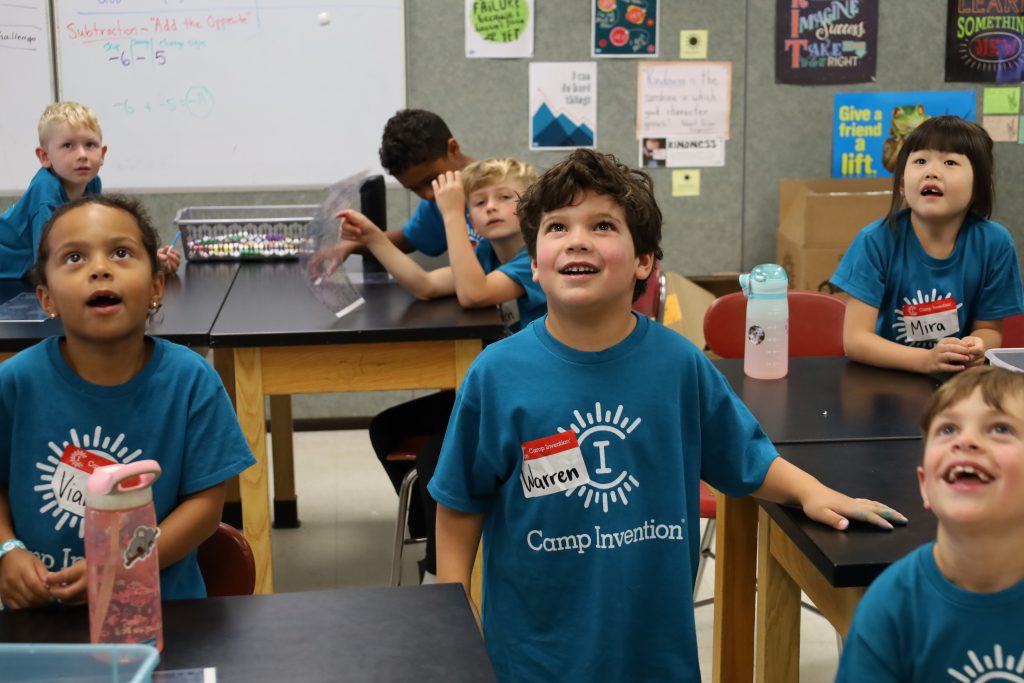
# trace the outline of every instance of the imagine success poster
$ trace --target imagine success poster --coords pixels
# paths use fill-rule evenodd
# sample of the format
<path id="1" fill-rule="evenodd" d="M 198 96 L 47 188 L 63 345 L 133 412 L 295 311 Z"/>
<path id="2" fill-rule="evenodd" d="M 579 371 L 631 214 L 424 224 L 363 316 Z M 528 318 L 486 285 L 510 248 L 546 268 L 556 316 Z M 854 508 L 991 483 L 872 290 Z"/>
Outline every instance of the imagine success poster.
<path id="1" fill-rule="evenodd" d="M 876 51 L 878 28 L 878 0 L 777 0 L 776 13 L 776 81 L 780 83 L 799 84 L 834 84 L 874 81 L 877 55 Z"/>

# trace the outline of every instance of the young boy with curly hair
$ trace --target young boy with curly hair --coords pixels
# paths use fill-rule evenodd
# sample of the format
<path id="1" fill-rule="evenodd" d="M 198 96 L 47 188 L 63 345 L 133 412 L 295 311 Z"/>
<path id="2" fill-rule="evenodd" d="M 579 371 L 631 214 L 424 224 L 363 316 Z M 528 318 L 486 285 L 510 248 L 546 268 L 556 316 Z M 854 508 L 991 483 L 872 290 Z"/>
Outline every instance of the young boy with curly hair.
<path id="1" fill-rule="evenodd" d="M 578 150 L 542 175 L 520 201 L 519 214 L 535 278 L 548 297 L 548 314 L 520 332 L 490 346 L 473 363 L 458 394 L 430 492 L 437 501 L 438 580 L 469 585 L 476 549 L 483 533 L 483 630 L 499 681 L 700 681 L 693 608 L 693 573 L 698 557 L 700 479 L 733 496 L 756 495 L 769 500 L 801 504 L 809 517 L 843 530 L 852 516 L 888 528 L 903 517 L 877 502 L 847 498 L 780 458 L 758 424 L 703 353 L 678 334 L 630 310 L 659 256 L 662 218 L 648 176 L 594 151 Z"/>
<path id="2" fill-rule="evenodd" d="M 837 682 L 912 683 L 1021 680 L 1024 669 L 1024 395 L 1024 375 L 990 366 L 964 370 L 937 390 L 923 414 L 924 456 L 917 472 L 923 503 L 938 519 L 937 538 L 891 565 L 873 582 L 858 608 L 845 644 Z"/>

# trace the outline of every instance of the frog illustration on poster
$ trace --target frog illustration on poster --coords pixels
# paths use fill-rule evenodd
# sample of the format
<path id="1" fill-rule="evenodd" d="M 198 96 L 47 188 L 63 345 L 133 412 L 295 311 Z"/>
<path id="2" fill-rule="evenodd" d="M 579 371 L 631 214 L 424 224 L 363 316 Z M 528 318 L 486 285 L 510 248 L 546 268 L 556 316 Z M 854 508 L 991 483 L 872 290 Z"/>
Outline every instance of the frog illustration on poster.
<path id="1" fill-rule="evenodd" d="M 836 93 L 834 107 L 832 177 L 839 178 L 868 177 L 891 177 L 895 160 L 903 141 L 909 133 L 927 118 L 942 115 L 956 115 L 971 121 L 975 120 L 975 93 L 971 91 L 937 91 L 926 92 Z"/>
<path id="2" fill-rule="evenodd" d="M 591 55 L 595 57 L 658 57 L 659 0 L 592 0 L 592 46 Z"/>

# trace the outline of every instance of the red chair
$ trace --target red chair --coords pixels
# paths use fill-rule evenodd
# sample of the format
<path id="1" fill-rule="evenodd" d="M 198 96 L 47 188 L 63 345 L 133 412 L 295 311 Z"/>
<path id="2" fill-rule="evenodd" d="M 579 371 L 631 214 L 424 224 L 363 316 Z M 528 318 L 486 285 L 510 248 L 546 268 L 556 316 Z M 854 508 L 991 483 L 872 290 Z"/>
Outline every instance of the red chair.
<path id="1" fill-rule="evenodd" d="M 643 295 L 633 303 L 633 310 L 660 322 L 664 312 L 664 306 L 666 294 L 666 279 L 660 268 L 660 261 L 656 261 L 647 280 L 647 287 Z"/>
<path id="2" fill-rule="evenodd" d="M 842 332 L 845 313 L 845 301 L 839 297 L 819 292 L 800 290 L 790 290 L 788 294 L 789 316 L 789 356 L 794 357 L 827 356 L 844 355 Z M 746 316 L 746 299 L 741 292 L 735 292 L 716 299 L 705 313 L 704 322 L 705 339 L 712 352 L 723 358 L 742 358 L 744 351 Z"/>
<path id="3" fill-rule="evenodd" d="M 790 357 L 833 356 L 844 356 L 843 335 L 843 324 L 845 313 L 845 301 L 839 297 L 814 291 L 790 290 L 788 294 L 789 316 L 789 353 Z M 712 352 L 724 358 L 742 358 L 744 353 L 746 300 L 742 292 L 735 292 L 716 299 L 706 311 L 704 319 L 704 336 Z M 701 538 L 695 588 L 699 587 L 707 559 L 714 556 L 712 548 L 717 507 L 714 493 L 702 480 L 700 488 L 700 517 L 707 520 L 705 530 Z M 710 603 L 709 599 L 694 604 L 698 606 Z"/>
<path id="4" fill-rule="evenodd" d="M 242 595 L 253 595 L 256 582 L 256 570 L 254 557 L 250 546 L 243 534 L 233 527 L 222 522 L 214 534 L 198 546 L 198 562 L 207 590 L 208 597 L 213 597 Z"/>
<path id="5" fill-rule="evenodd" d="M 1024 314 L 1021 314 L 1009 317 L 1004 320 L 1001 346 L 1005 348 L 1024 348 Z"/>

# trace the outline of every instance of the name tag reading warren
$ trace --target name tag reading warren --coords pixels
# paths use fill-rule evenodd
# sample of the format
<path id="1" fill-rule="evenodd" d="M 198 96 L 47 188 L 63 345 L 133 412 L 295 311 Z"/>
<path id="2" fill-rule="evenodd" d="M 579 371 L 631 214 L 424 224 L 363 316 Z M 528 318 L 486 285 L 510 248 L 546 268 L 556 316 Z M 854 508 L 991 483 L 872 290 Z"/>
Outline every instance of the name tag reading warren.
<path id="1" fill-rule="evenodd" d="M 906 340 L 913 342 L 938 340 L 952 335 L 960 330 L 957 312 L 957 303 L 952 297 L 919 304 L 906 304 L 902 310 L 906 327 Z"/>
<path id="2" fill-rule="evenodd" d="M 523 455 L 523 463 L 520 477 L 525 497 L 529 498 L 538 497 L 571 490 L 591 481 L 574 431 L 568 431 L 533 441 L 522 443 Z"/>

